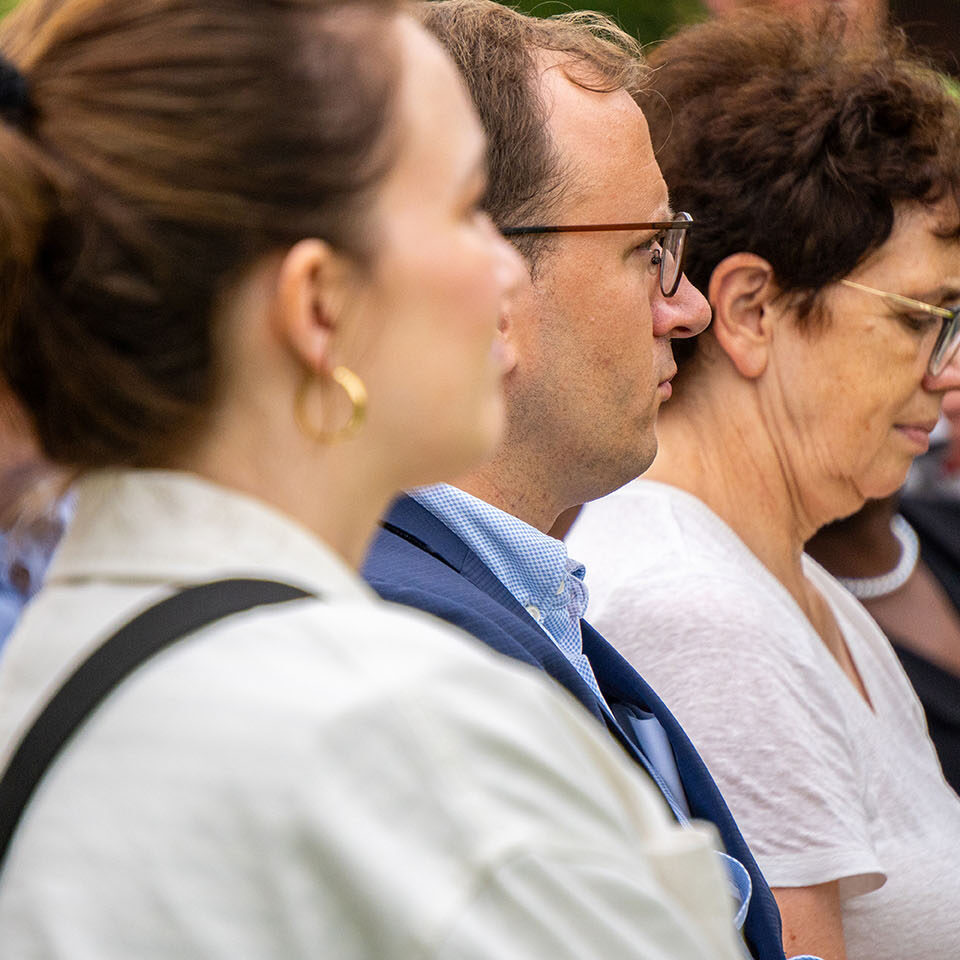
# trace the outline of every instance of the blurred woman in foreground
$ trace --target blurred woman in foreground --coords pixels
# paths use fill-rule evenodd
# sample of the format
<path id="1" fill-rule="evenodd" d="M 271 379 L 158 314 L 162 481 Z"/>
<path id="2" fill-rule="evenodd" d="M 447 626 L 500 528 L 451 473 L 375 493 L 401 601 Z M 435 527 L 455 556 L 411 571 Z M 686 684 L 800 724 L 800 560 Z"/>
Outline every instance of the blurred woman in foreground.
<path id="1" fill-rule="evenodd" d="M 18 741 L 73 668 L 135 614 L 164 598 L 203 623 L 213 602 L 270 586 L 272 601 L 207 626 L 148 661 L 119 684 L 55 758 L 15 829 L 0 879 L 0 941 L 4 957 L 196 958 L 605 956 L 734 957 L 730 908 L 706 835 L 674 830 L 650 788 L 630 777 L 624 760 L 545 684 L 479 651 L 461 635 L 377 601 L 353 573 L 379 516 L 396 490 L 460 473 L 489 452 L 501 432 L 501 358 L 492 345 L 504 300 L 521 275 L 519 262 L 477 206 L 485 189 L 483 133 L 448 59 L 410 18 L 378 0 L 38 0 L 21 8 L 0 34 L 0 363 L 51 462 L 80 472 L 75 519 L 0 665 L 0 741 L 9 772 L 0 789 L 0 820 L 6 829 L 31 740 Z M 136 653 L 172 620 L 166 605 L 153 622 L 138 619 Z M 74 675 L 100 684 L 112 659 Z"/>
<path id="2" fill-rule="evenodd" d="M 960 802 L 944 781 L 916 698 L 882 632 L 854 598 L 802 552 L 804 543 L 820 526 L 898 488 L 937 420 L 944 391 L 960 383 L 956 353 L 960 328 L 960 113 L 934 74 L 904 54 L 896 39 L 858 42 L 831 20 L 810 31 L 756 11 L 684 31 L 656 51 L 655 95 L 643 103 L 673 203 L 697 218 L 688 258 L 689 279 L 709 294 L 714 319 L 677 375 L 673 398 L 660 415 L 660 451 L 648 477 L 585 509 L 570 537 L 570 548 L 590 569 L 594 622 L 661 690 L 714 772 L 781 906 L 787 952 L 805 951 L 832 960 L 933 960 L 960 942 Z"/>

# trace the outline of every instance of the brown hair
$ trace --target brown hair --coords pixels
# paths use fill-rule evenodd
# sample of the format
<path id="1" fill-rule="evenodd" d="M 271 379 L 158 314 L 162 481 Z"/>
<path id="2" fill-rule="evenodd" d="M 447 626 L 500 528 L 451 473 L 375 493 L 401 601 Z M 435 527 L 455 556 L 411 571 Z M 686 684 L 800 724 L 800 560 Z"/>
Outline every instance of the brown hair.
<path id="1" fill-rule="evenodd" d="M 683 30 L 658 48 L 649 58 L 655 67 L 651 94 L 640 98 L 674 206 L 690 211 L 697 222 L 689 237 L 686 272 L 693 283 L 706 291 L 714 267 L 728 255 L 747 250 L 770 262 L 779 287 L 796 301 L 798 323 L 809 326 L 822 318 L 814 309 L 820 289 L 845 275 L 885 242 L 892 230 L 896 208 L 904 204 L 929 205 L 960 192 L 960 111 L 935 73 L 906 53 L 903 39 L 894 32 L 878 37 L 844 37 L 843 20 L 834 16 L 806 28 L 772 13 L 753 10 Z"/>
<path id="2" fill-rule="evenodd" d="M 570 80 L 585 88 L 605 93 L 623 89 L 635 96 L 642 90 L 649 73 L 638 43 L 600 13 L 573 12 L 542 19 L 525 15 L 490 0 L 444 0 L 422 4 L 421 22 L 444 44 L 463 74 L 488 137 L 488 163 L 490 178 L 485 205 L 497 226 L 516 225 L 543 217 L 564 192 L 563 172 L 548 132 L 546 110 L 538 91 L 538 52 L 559 53 L 570 60 L 563 68 Z M 533 265 L 546 240 L 541 236 L 515 238 L 518 247 Z"/>
<path id="3" fill-rule="evenodd" d="M 390 164 L 394 138 L 388 128 L 399 65 L 388 26 L 396 6 L 387 0 L 31 0 L 2 24 L 0 51 L 21 70 L 29 92 L 29 109 L 20 124 L 0 121 L 0 369 L 29 414 L 44 454 L 57 463 L 78 467 L 162 464 L 177 441 L 207 413 L 216 378 L 213 321 L 217 299 L 250 263 L 307 237 L 318 236 L 361 260 L 371 252 L 366 217 L 369 194 Z"/>

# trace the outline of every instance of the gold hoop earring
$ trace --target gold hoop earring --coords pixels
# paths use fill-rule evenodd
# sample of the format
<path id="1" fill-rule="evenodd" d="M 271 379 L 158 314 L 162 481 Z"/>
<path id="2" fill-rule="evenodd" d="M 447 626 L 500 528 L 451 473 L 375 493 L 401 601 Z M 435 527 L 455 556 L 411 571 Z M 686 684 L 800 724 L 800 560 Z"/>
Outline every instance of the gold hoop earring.
<path id="1" fill-rule="evenodd" d="M 306 408 L 307 395 L 314 377 L 310 371 L 306 372 L 296 392 L 294 408 L 295 419 L 302 433 L 315 442 L 329 444 L 343 441 L 355 435 L 362 426 L 365 420 L 367 407 L 367 391 L 361 378 L 346 366 L 336 366 L 330 376 L 347 394 L 352 406 L 350 417 L 345 425 L 338 430 L 330 432 L 317 429 L 310 423 Z"/>

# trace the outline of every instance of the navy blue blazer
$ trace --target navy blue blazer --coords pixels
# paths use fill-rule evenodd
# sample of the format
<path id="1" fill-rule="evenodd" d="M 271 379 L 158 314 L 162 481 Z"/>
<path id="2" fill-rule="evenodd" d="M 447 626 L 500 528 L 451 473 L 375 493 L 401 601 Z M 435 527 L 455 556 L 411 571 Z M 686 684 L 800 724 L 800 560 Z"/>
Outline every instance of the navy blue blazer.
<path id="1" fill-rule="evenodd" d="M 616 723 L 609 723 L 593 692 L 558 647 L 478 557 L 456 534 L 413 499 L 402 495 L 389 511 L 365 561 L 362 575 L 383 598 L 427 611 L 463 628 L 499 652 L 545 671 L 570 691 L 640 764 L 639 748 Z M 589 658 L 599 686 L 614 714 L 621 707 L 636 707 L 655 714 L 669 737 L 692 816 L 715 823 L 727 852 L 742 863 L 751 875 L 753 892 L 743 932 L 756 960 L 784 960 L 780 916 L 775 900 L 715 782 L 679 723 L 634 668 L 586 621 L 582 621 L 583 651 Z"/>

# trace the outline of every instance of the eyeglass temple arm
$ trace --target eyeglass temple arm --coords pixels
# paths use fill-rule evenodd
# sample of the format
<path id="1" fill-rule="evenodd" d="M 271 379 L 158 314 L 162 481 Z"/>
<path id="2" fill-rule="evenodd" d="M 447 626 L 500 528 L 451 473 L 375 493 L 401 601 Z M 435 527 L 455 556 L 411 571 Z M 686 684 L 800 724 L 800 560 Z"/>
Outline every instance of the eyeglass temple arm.
<path id="1" fill-rule="evenodd" d="M 532 234 L 575 232 L 595 232 L 606 231 L 687 229 L 694 225 L 694 220 L 680 220 L 676 221 L 628 223 L 620 224 L 562 225 L 542 225 L 507 227 L 500 228 L 500 233 L 505 236 Z"/>
<path id="2" fill-rule="evenodd" d="M 941 307 L 893 293 L 882 291 L 848 279 L 843 279 L 839 283 L 889 300 L 900 305 L 926 312 L 944 319 L 953 319 L 956 314 L 956 311 Z"/>

